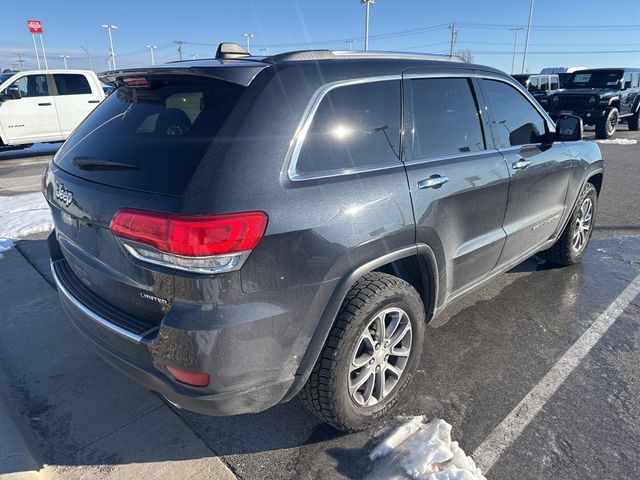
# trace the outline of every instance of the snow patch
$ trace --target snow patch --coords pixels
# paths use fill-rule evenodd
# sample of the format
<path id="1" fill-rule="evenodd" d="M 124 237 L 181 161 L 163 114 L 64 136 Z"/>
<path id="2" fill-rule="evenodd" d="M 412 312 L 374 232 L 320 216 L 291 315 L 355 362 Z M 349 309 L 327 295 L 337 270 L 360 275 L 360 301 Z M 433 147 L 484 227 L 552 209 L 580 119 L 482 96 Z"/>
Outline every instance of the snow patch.
<path id="1" fill-rule="evenodd" d="M 47 232 L 53 228 L 53 224 L 48 204 L 40 192 L 26 194 L 8 197 L 0 197 L 0 238 L 12 240 L 16 240 L 35 233 Z"/>
<path id="2" fill-rule="evenodd" d="M 397 479 L 452 480 L 486 480 L 472 459 L 459 447 L 458 443 L 451 441 L 451 425 L 441 419 L 436 419 L 427 423 L 424 417 L 420 416 L 412 418 L 401 425 L 376 447 L 369 456 L 370 460 L 381 459 L 368 479 Z"/>
<path id="3" fill-rule="evenodd" d="M 610 139 L 596 140 L 597 143 L 604 144 L 626 145 L 633 145 L 637 144 L 638 140 L 634 139 L 616 138 L 618 139 Z"/>
<path id="4" fill-rule="evenodd" d="M 4 258 L 3 257 L 2 253 L 8 250 L 14 246 L 14 242 L 12 240 L 4 238 L 0 238 L 0 259 Z"/>

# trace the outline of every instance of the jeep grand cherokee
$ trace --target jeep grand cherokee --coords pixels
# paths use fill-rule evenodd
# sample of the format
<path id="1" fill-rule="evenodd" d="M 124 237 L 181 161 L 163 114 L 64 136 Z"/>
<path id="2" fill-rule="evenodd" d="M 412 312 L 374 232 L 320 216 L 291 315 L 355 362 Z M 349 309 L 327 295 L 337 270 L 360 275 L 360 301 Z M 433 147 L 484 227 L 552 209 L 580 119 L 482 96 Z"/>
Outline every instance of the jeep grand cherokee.
<path id="1" fill-rule="evenodd" d="M 578 117 L 563 118 L 557 126 L 515 80 L 500 71 L 435 56 L 318 51 L 295 52 L 267 57 L 252 57 L 237 46 L 222 44 L 216 58 L 104 73 L 101 80 L 118 88 L 85 120 L 58 152 L 45 173 L 44 189 L 56 226 L 49 239 L 52 267 L 62 304 L 73 322 L 108 362 L 179 407 L 207 414 L 226 415 L 261 411 L 299 394 L 312 411 L 339 430 L 358 431 L 386 413 L 398 400 L 413 376 L 423 348 L 425 326 L 457 298 L 536 253 L 565 266 L 581 260 L 591 236 L 604 167 L 598 145 L 581 141 L 582 123 Z"/>

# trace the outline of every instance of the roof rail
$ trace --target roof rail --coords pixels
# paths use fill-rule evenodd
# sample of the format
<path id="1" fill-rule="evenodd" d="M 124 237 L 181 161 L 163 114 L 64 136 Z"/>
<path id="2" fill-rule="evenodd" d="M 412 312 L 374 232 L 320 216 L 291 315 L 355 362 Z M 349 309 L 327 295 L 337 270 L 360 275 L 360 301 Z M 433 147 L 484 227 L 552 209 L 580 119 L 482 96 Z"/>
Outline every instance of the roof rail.
<path id="1" fill-rule="evenodd" d="M 377 51 L 343 51 L 321 50 L 302 50 L 278 54 L 264 58 L 263 61 L 271 63 L 277 63 L 287 61 L 322 60 L 351 59 L 392 59 L 415 60 L 450 61 L 455 62 L 464 62 L 463 58 L 456 56 L 416 53 L 399 52 Z"/>

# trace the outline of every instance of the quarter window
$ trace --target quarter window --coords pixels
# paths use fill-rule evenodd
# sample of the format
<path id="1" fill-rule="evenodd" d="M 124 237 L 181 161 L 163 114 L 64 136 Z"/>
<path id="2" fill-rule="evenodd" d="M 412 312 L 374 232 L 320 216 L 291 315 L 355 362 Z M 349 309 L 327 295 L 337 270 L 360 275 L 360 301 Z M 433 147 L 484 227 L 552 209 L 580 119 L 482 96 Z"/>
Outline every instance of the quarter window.
<path id="1" fill-rule="evenodd" d="M 460 78 L 444 78 L 440 79 L 422 79 L 410 80 L 408 93 L 411 107 L 413 111 L 413 121 L 412 130 L 413 144 L 408 155 L 409 159 L 419 159 L 427 157 L 447 155 L 481 151 L 485 149 L 485 145 L 477 105 L 468 80 Z"/>
<path id="2" fill-rule="evenodd" d="M 48 96 L 49 94 L 46 76 L 44 75 L 30 75 L 19 78 L 11 87 L 17 87 L 22 97 L 31 97 Z"/>
<path id="3" fill-rule="evenodd" d="M 543 117 L 523 95 L 511 86 L 503 82 L 491 80 L 483 80 L 492 113 L 492 130 L 495 144 L 497 148 L 512 146 L 541 143 L 546 140 L 546 124 Z"/>
<path id="4" fill-rule="evenodd" d="M 90 94 L 92 93 L 91 88 L 85 76 L 78 74 L 54 74 L 54 81 L 59 95 L 67 95 Z"/>
<path id="5" fill-rule="evenodd" d="M 296 166 L 297 173 L 304 174 L 363 168 L 398 163 L 400 158 L 400 120 L 401 116 L 400 81 L 382 81 L 338 87 L 328 92 L 322 100 L 316 111 L 299 154 Z"/>
<path id="6" fill-rule="evenodd" d="M 559 89 L 559 81 L 558 77 L 550 77 L 550 80 L 551 90 L 555 90 Z"/>

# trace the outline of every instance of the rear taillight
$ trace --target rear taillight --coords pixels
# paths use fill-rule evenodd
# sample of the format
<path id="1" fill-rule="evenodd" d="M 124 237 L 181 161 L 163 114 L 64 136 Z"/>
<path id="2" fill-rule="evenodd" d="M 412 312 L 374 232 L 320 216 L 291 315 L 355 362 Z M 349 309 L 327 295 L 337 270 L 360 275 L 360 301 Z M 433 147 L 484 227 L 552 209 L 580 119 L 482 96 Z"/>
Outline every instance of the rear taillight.
<path id="1" fill-rule="evenodd" d="M 117 212 L 111 222 L 111 230 L 122 242 L 128 252 L 138 259 L 175 268 L 203 273 L 214 273 L 238 269 L 264 235 L 268 219 L 264 212 L 249 212 L 208 216 L 186 216 L 129 209 L 122 209 Z"/>

